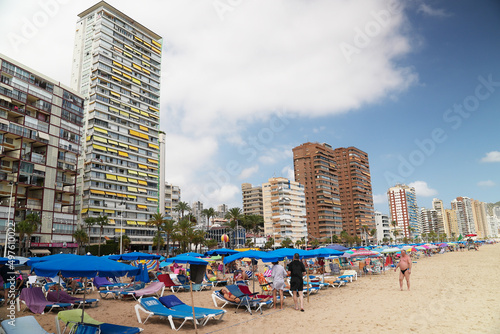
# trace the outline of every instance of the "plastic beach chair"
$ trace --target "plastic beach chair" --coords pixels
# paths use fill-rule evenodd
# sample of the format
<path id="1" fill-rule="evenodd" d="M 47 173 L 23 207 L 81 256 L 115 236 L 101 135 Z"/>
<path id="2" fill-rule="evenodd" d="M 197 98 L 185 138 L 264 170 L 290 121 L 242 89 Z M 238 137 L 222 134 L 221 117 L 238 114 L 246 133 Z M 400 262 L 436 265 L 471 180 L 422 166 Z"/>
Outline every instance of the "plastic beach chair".
<path id="1" fill-rule="evenodd" d="M 164 296 L 163 295 L 165 287 L 163 283 L 164 282 L 153 282 L 148 286 L 142 289 L 130 291 L 123 291 L 119 293 L 123 296 L 124 295 L 132 296 L 136 301 L 138 297 L 148 296 L 155 295 L 158 297 Z"/>
<path id="2" fill-rule="evenodd" d="M 78 324 L 81 324 L 82 310 L 70 310 L 59 312 L 55 318 L 56 328 L 58 334 L 66 334 L 68 329 L 68 333 L 72 333 L 77 329 Z M 83 324 L 86 325 L 93 325 L 98 326 L 101 334 L 134 334 L 142 332 L 143 328 L 124 326 L 107 323 L 104 323 L 96 320 L 86 313 L 84 313 Z M 63 327 L 61 331 L 61 321 L 64 325 L 64 329 Z"/>
<path id="3" fill-rule="evenodd" d="M 163 305 L 172 310 L 189 313 L 192 313 L 193 309 L 193 306 L 190 306 L 182 302 L 177 296 L 173 295 L 170 295 L 159 298 L 159 300 Z M 210 319 L 221 320 L 226 312 L 225 310 L 198 307 L 194 307 L 195 315 L 201 315 L 205 316 L 205 320 L 201 323 L 203 327 Z M 217 319 L 218 315 L 220 317 Z"/>
<path id="4" fill-rule="evenodd" d="M 26 305 L 25 309 L 28 308 L 34 313 L 43 314 L 45 309 L 49 307 L 49 312 L 55 308 L 71 308 L 73 303 L 57 303 L 48 301 L 43 293 L 42 288 L 38 287 L 33 287 L 31 288 L 26 288 L 22 290 L 20 295 L 18 298 L 18 302 L 21 301 Z M 19 309 L 19 302 L 18 304 L 18 311 Z"/>
<path id="5" fill-rule="evenodd" d="M 49 291 L 47 294 L 47 300 L 52 302 L 61 303 L 59 302 L 66 303 L 71 303 L 77 306 L 78 308 L 84 304 L 84 303 L 89 306 L 97 306 L 99 302 L 99 299 L 85 299 L 85 303 L 83 299 L 74 297 L 68 294 L 67 292 L 63 291 Z"/>
<path id="6" fill-rule="evenodd" d="M 135 305 L 135 310 L 137 318 L 139 323 L 144 323 L 152 316 L 157 316 L 167 318 L 173 330 L 178 330 L 188 321 L 196 321 L 197 325 L 199 320 L 203 320 L 206 316 L 196 314 L 196 316 L 193 316 L 192 312 L 183 312 L 170 309 L 165 306 L 155 297 L 148 297 L 144 298 L 140 298 L 138 301 L 139 303 Z M 141 320 L 140 311 L 148 315 L 144 321 Z M 182 323 L 176 328 L 173 320 L 182 320 Z"/>
<path id="7" fill-rule="evenodd" d="M 28 333 L 33 334 L 51 334 L 44 330 L 37 321 L 34 316 L 26 316 L 24 317 L 18 317 L 13 321 L 9 319 L 5 320 L 1 322 L 1 326 L 3 330 L 6 334 L 24 334 Z"/>

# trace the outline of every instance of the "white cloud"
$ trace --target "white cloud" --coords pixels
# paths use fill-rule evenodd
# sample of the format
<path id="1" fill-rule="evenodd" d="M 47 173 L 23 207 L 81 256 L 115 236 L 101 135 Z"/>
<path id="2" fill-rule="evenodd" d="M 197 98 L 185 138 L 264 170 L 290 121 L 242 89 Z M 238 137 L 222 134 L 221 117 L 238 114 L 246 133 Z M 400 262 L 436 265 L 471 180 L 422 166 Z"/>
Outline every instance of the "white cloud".
<path id="1" fill-rule="evenodd" d="M 428 197 L 434 196 L 438 194 L 438 191 L 429 187 L 426 181 L 416 181 L 409 184 L 410 187 L 414 187 L 417 196 Z"/>
<path id="2" fill-rule="evenodd" d="M 451 15 L 451 14 L 448 13 L 441 9 L 437 9 L 433 8 L 426 4 L 422 3 L 418 8 L 417 11 L 429 16 L 436 17 L 447 17 Z"/>
<path id="3" fill-rule="evenodd" d="M 496 185 L 494 181 L 490 180 L 485 180 L 487 181 L 481 181 L 477 183 L 478 186 L 483 187 L 492 187 Z"/>
<path id="4" fill-rule="evenodd" d="M 500 162 L 500 151 L 491 151 L 486 154 L 486 156 L 481 159 L 481 162 Z"/>
<path id="5" fill-rule="evenodd" d="M 294 170 L 292 166 L 285 166 L 281 171 L 282 176 L 292 181 L 295 181 L 295 177 Z"/>
<path id="6" fill-rule="evenodd" d="M 385 194 L 373 194 L 373 203 L 376 204 L 382 204 L 387 203 L 387 195 Z"/>
<path id="7" fill-rule="evenodd" d="M 321 126 L 317 128 L 313 128 L 313 133 L 318 133 L 323 131 L 327 128 L 325 126 Z"/>
<path id="8" fill-rule="evenodd" d="M 238 178 L 241 180 L 244 180 L 248 178 L 259 171 L 259 166 L 257 165 L 243 169 L 241 173 Z"/>

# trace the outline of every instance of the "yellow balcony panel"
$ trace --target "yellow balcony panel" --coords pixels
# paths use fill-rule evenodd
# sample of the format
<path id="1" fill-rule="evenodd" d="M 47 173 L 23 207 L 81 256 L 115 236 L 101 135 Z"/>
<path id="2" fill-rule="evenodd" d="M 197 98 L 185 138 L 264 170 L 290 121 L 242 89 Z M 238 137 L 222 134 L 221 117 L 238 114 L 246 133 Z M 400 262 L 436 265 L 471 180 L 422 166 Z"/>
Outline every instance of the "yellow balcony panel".
<path id="1" fill-rule="evenodd" d="M 120 113 L 120 115 L 127 117 L 131 116 L 130 115 L 129 113 L 122 111 L 118 112 Z"/>
<path id="2" fill-rule="evenodd" d="M 122 197 L 126 198 L 127 196 L 127 195 L 119 193 L 117 193 L 116 196 L 118 197 Z"/>
<path id="3" fill-rule="evenodd" d="M 129 168 L 128 173 L 131 174 L 137 175 L 138 174 L 137 171 L 131 170 Z"/>
<path id="4" fill-rule="evenodd" d="M 151 44 L 150 44 L 145 41 L 143 41 L 143 44 L 149 47 L 150 49 L 152 47 Z"/>
<path id="5" fill-rule="evenodd" d="M 121 95 L 113 91 L 110 91 L 110 94 L 117 97 L 121 97 Z"/>
<path id="6" fill-rule="evenodd" d="M 159 116 L 155 114 L 151 113 L 150 112 L 150 117 L 152 117 L 158 119 L 159 119 Z"/>
<path id="7" fill-rule="evenodd" d="M 144 111 L 140 111 L 140 114 L 146 117 L 149 117 L 149 113 L 148 113 Z"/>
<path id="8" fill-rule="evenodd" d="M 128 145 L 121 142 L 120 143 L 119 141 L 118 146 L 126 148 L 128 148 Z"/>
<path id="9" fill-rule="evenodd" d="M 129 144 L 129 149 L 136 151 L 138 151 L 138 148 L 134 146 L 130 145 Z"/>
<path id="10" fill-rule="evenodd" d="M 131 108 L 130 107 L 131 111 L 138 113 L 140 113 L 140 110 L 136 108 L 132 107 Z"/>
<path id="11" fill-rule="evenodd" d="M 147 181 L 142 180 L 138 180 L 138 183 L 141 185 L 143 185 L 147 186 L 148 182 L 147 184 Z"/>
<path id="12" fill-rule="evenodd" d="M 158 176 L 153 174 L 148 174 L 149 177 L 158 178 Z"/>
<path id="13" fill-rule="evenodd" d="M 100 190 L 91 189 L 91 193 L 96 194 L 106 195 L 105 194 L 105 192 Z"/>
<path id="14" fill-rule="evenodd" d="M 107 151 L 107 148 L 106 147 L 94 144 L 93 143 L 92 147 L 99 150 L 106 151 Z"/>
<path id="15" fill-rule="evenodd" d="M 132 78 L 132 81 L 137 84 L 141 85 L 142 84 L 141 81 L 137 80 L 139 79 Z"/>
<path id="16" fill-rule="evenodd" d="M 125 51 L 124 50 L 123 54 L 128 57 L 131 58 L 133 58 L 132 54 L 129 53 Z"/>
<path id="17" fill-rule="evenodd" d="M 114 219 L 109 219 L 108 222 L 110 225 L 115 225 L 116 224 Z M 113 210 L 108 210 L 111 211 Z M 106 210 L 105 211 L 106 213 Z M 114 214 L 114 211 L 113 212 Z"/>
<path id="18" fill-rule="evenodd" d="M 159 109 L 155 108 L 151 106 L 149 106 L 149 109 L 154 111 L 159 112 Z"/>
<path id="19" fill-rule="evenodd" d="M 113 65 L 114 65 L 118 67 L 122 68 L 122 64 L 119 63 L 115 61 L 113 61 Z"/>
<path id="20" fill-rule="evenodd" d="M 94 135 L 94 140 L 100 142 L 104 143 L 108 143 L 108 140 L 105 138 L 104 138 L 97 136 Z"/>
<path id="21" fill-rule="evenodd" d="M 123 66 L 123 69 L 127 71 L 132 72 L 132 69 L 126 66 Z"/>
<path id="22" fill-rule="evenodd" d="M 115 211 L 114 210 L 106 209 L 103 211 L 106 213 L 115 213 Z"/>
<path id="23" fill-rule="evenodd" d="M 128 182 L 128 179 L 126 177 L 118 176 L 117 175 L 117 180 L 121 182 Z"/>
<path id="24" fill-rule="evenodd" d="M 132 118 L 137 120 L 141 119 L 137 116 L 132 114 L 130 114 L 130 118 Z"/>
<path id="25" fill-rule="evenodd" d="M 136 225 L 136 221 L 133 221 L 127 220 L 127 225 Z"/>
<path id="26" fill-rule="evenodd" d="M 140 62 L 143 63 L 141 64 L 148 67 L 152 66 L 151 65 L 144 61 Z"/>
<path id="27" fill-rule="evenodd" d="M 117 180 L 117 176 L 115 175 L 110 174 L 106 174 L 106 179 L 113 180 Z"/>
<path id="28" fill-rule="evenodd" d="M 138 191 L 142 193 L 147 193 L 147 190 L 142 188 L 137 188 Z"/>
<path id="29" fill-rule="evenodd" d="M 140 125 L 139 124 L 139 129 L 146 132 L 149 132 L 149 129 L 147 127 Z M 147 112 L 146 114 L 148 115 Z M 141 113 L 142 115 L 142 112 Z"/>
<path id="30" fill-rule="evenodd" d="M 117 112 L 118 114 L 119 111 L 120 110 L 114 107 L 110 107 L 108 108 L 110 111 Z"/>
<path id="31" fill-rule="evenodd" d="M 147 206 L 146 205 L 142 205 L 138 204 L 137 207 L 139 209 L 147 209 Z"/>
<path id="32" fill-rule="evenodd" d="M 114 192 L 106 192 L 108 191 L 104 192 L 106 193 L 106 195 L 116 196 L 118 195 Z"/>
<path id="33" fill-rule="evenodd" d="M 133 178 L 128 178 L 128 180 L 130 183 L 134 183 L 137 184 L 138 182 L 138 180 Z"/>
<path id="34" fill-rule="evenodd" d="M 127 152 L 119 151 L 118 152 L 119 157 L 120 156 L 127 157 L 129 156 Z"/>
<path id="35" fill-rule="evenodd" d="M 147 55 L 142 55 L 143 58 L 149 60 L 150 60 L 150 57 L 146 56 Z"/>
<path id="36" fill-rule="evenodd" d="M 133 78 L 131 76 L 125 73 L 121 74 L 124 75 L 122 76 L 126 78 L 130 80 Z"/>
<path id="37" fill-rule="evenodd" d="M 87 213 L 88 212 L 88 208 L 84 208 L 86 209 L 82 209 L 81 212 L 82 213 Z"/>
<path id="38" fill-rule="evenodd" d="M 141 42 L 142 42 L 144 41 L 140 38 L 136 36 L 134 36 L 135 39 Z"/>
<path id="39" fill-rule="evenodd" d="M 158 164 L 158 161 L 154 159 L 148 158 L 148 162 L 156 164 Z"/>
<path id="40" fill-rule="evenodd" d="M 146 222 L 137 221 L 137 224 L 140 225 L 146 225 Z"/>
<path id="41" fill-rule="evenodd" d="M 137 192 L 138 192 L 138 189 L 135 187 L 129 187 L 131 186 L 127 187 L 128 191 Z"/>
<path id="42" fill-rule="evenodd" d="M 127 195 L 128 198 L 136 199 L 137 197 L 138 196 L 132 195 Z"/>
<path id="43" fill-rule="evenodd" d="M 153 44 L 158 47 L 161 48 L 162 46 L 162 45 L 154 40 L 152 40 L 152 44 Z"/>
<path id="44" fill-rule="evenodd" d="M 148 143 L 148 146 L 151 148 L 159 149 L 159 146 L 151 143 Z"/>
<path id="45" fill-rule="evenodd" d="M 142 71 L 142 70 L 141 66 L 139 66 L 134 63 L 133 62 L 132 67 L 141 71 Z"/>
<path id="46" fill-rule="evenodd" d="M 117 81 L 121 82 L 121 79 L 117 77 L 113 76 L 112 77 L 113 79 Z"/>
<path id="47" fill-rule="evenodd" d="M 90 208 L 89 210 L 93 212 L 103 212 L 103 210 L 102 209 L 94 208 Z"/>
<path id="48" fill-rule="evenodd" d="M 115 229 L 115 233 L 121 233 L 125 234 L 126 232 L 126 230 L 124 229 Z"/>
<path id="49" fill-rule="evenodd" d="M 133 48 L 128 45 L 124 44 L 124 47 L 129 50 L 132 51 L 134 51 L 134 48 Z"/>
<path id="50" fill-rule="evenodd" d="M 94 127 L 94 131 L 97 131 L 103 133 L 108 134 L 108 131 L 104 129 L 102 129 L 98 127 Z"/>
<path id="51" fill-rule="evenodd" d="M 108 152 L 110 152 L 117 153 L 118 151 L 117 150 L 112 148 L 108 148 Z"/>
<path id="52" fill-rule="evenodd" d="M 142 68 L 142 71 L 148 74 L 151 74 L 150 71 L 144 68 Z"/>
<path id="53" fill-rule="evenodd" d="M 161 50 L 158 49 L 154 47 L 150 48 L 155 52 L 159 54 L 161 54 Z"/>
<path id="54" fill-rule="evenodd" d="M 142 164 L 138 164 L 138 167 L 142 169 L 148 169 L 148 166 Z"/>
<path id="55" fill-rule="evenodd" d="M 122 73 L 122 72 L 114 68 L 112 68 L 112 70 L 113 72 L 118 74 L 121 75 Z"/>
<path id="56" fill-rule="evenodd" d="M 147 177 L 147 174 L 142 172 L 138 172 L 138 175 L 142 176 Z"/>
<path id="57" fill-rule="evenodd" d="M 158 202 L 158 199 L 156 198 L 147 198 L 148 201 Z"/>

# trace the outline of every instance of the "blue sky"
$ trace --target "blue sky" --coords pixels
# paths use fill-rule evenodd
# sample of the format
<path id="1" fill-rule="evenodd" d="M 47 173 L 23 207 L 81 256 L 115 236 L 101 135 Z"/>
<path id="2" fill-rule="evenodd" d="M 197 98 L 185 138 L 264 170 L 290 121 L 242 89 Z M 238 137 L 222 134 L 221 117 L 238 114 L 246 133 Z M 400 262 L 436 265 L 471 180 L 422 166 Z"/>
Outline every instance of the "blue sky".
<path id="1" fill-rule="evenodd" d="M 396 180 L 416 186 L 418 206 L 430 207 L 433 197 L 441 198 L 449 208 L 452 198 L 466 196 L 486 202 L 500 201 L 500 149 L 499 145 L 500 67 L 498 61 L 500 50 L 500 5 L 497 1 L 373 1 L 365 2 L 284 0 L 280 1 L 145 1 L 143 6 L 158 9 L 150 12 L 137 11 L 136 1 L 108 1 L 111 4 L 165 38 L 163 48 L 161 128 L 167 133 L 167 181 L 182 186 L 182 200 L 189 202 L 200 200 L 208 207 L 224 203 L 230 206 L 241 206 L 241 183 L 263 184 L 271 176 L 291 177 L 293 173 L 292 148 L 306 141 L 326 142 L 335 147 L 356 146 L 369 154 L 375 206 L 377 210 L 387 213 L 386 191 Z M 5 33 L 0 36 L 0 52 L 64 83 L 69 82 L 74 30 L 78 13 L 93 5 L 96 1 L 47 1 L 52 5 L 43 7 L 42 2 L 5 0 L 0 3 L 0 28 Z M 29 35 L 22 27 L 28 23 L 36 24 L 36 30 Z M 464 105 L 461 115 L 455 105 Z"/>

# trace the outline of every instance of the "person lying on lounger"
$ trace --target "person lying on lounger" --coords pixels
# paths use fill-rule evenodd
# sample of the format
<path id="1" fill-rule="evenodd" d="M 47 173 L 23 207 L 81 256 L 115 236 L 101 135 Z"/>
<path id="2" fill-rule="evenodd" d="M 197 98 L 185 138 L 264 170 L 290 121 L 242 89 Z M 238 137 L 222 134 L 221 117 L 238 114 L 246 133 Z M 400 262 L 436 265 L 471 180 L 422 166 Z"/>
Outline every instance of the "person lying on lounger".
<path id="1" fill-rule="evenodd" d="M 235 297 L 233 294 L 231 294 L 227 288 L 222 288 L 221 291 L 225 299 L 232 302 L 239 303 L 240 303 L 240 298 Z"/>

